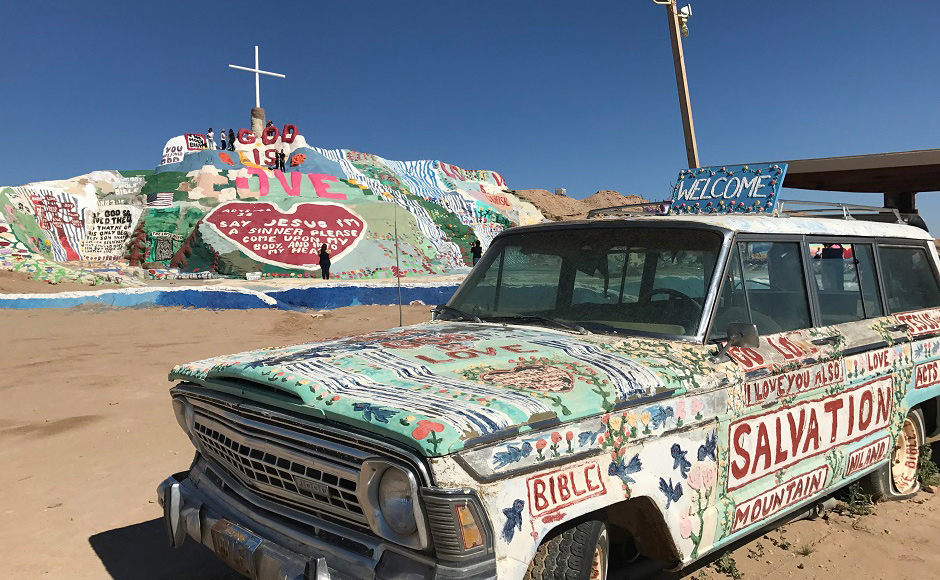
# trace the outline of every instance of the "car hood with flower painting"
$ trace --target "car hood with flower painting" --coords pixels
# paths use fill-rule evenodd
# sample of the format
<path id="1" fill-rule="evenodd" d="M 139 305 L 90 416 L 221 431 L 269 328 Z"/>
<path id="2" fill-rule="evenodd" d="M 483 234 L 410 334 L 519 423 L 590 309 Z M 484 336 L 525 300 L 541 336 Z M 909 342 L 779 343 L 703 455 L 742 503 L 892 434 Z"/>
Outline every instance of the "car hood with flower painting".
<path id="1" fill-rule="evenodd" d="M 429 456 L 439 456 L 516 433 L 582 419 L 618 408 L 639 405 L 691 387 L 705 387 L 699 381 L 716 374 L 702 345 L 600 335 L 580 335 L 529 326 L 448 322 L 434 322 L 334 341 L 254 351 L 204 360 L 176 367 L 169 377 L 357 427 L 403 442 Z"/>

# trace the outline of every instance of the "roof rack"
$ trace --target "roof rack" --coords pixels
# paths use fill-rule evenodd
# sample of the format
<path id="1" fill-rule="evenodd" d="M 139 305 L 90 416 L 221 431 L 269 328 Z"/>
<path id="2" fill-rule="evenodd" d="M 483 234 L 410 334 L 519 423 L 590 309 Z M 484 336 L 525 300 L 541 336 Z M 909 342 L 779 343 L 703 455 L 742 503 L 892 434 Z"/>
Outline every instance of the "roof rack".
<path id="1" fill-rule="evenodd" d="M 587 219 L 603 215 L 615 215 L 626 214 L 630 215 L 641 214 L 647 214 L 652 215 L 665 214 L 668 210 L 670 204 L 670 201 L 650 202 L 614 206 L 603 208 L 598 208 L 590 210 L 587 215 Z"/>
<path id="2" fill-rule="evenodd" d="M 770 217 L 784 218 L 791 217 L 808 217 L 817 218 L 891 222 L 902 224 L 910 223 L 895 208 L 828 202 L 779 199 L 773 212 L 764 215 Z M 668 212 L 671 201 L 659 201 L 615 206 L 590 210 L 587 215 L 588 219 L 600 216 L 649 215 L 662 215 Z"/>
<path id="3" fill-rule="evenodd" d="M 776 217 L 810 217 L 852 220 L 859 218 L 864 220 L 877 216 L 893 216 L 896 222 L 901 224 L 905 223 L 897 209 L 893 208 L 839 203 L 780 199 L 772 215 Z M 800 206 L 797 208 L 791 209 L 787 206 Z"/>

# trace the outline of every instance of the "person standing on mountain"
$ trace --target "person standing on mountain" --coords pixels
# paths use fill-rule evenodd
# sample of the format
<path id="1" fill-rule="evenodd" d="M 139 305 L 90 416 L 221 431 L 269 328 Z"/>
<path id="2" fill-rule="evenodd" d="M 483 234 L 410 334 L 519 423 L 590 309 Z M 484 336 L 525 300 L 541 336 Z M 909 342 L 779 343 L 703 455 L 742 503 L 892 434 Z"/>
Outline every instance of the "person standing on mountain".
<path id="1" fill-rule="evenodd" d="M 323 244 L 320 249 L 319 256 L 319 264 L 321 269 L 322 275 L 322 279 L 328 280 L 330 276 L 330 272 L 329 272 L 331 263 L 330 260 L 330 255 L 327 249 L 327 245 Z"/>
<path id="2" fill-rule="evenodd" d="M 472 258 L 472 265 L 475 266 L 478 262 L 482 255 L 482 248 L 481 244 L 479 240 L 474 240 L 471 246 L 470 251 Z"/>

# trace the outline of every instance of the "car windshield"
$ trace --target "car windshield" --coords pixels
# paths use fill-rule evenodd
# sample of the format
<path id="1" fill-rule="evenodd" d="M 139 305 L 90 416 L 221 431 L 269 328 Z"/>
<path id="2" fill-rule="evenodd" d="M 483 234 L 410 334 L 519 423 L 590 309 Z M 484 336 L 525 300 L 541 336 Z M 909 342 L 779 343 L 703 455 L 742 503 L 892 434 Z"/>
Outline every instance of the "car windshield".
<path id="1" fill-rule="evenodd" d="M 718 232 L 685 228 L 654 227 L 590 227 L 592 228 L 535 231 L 503 236 L 495 242 L 442 313 L 448 318 L 456 319 L 455 311 L 487 321 L 518 322 L 528 324 L 562 323 L 551 326 L 586 329 L 590 331 L 687 336 L 695 336 L 700 325 L 704 302 L 722 243 L 722 237 Z"/>

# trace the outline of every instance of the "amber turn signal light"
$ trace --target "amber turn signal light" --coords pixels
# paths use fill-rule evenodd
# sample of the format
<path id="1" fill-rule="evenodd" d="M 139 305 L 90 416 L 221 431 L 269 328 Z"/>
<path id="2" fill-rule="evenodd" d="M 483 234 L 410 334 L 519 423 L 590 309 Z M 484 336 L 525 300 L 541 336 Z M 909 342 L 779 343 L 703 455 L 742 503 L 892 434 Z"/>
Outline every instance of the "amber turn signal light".
<path id="1" fill-rule="evenodd" d="M 482 546 L 484 543 L 484 537 L 469 506 L 465 505 L 457 505 L 455 508 L 465 551 Z"/>

